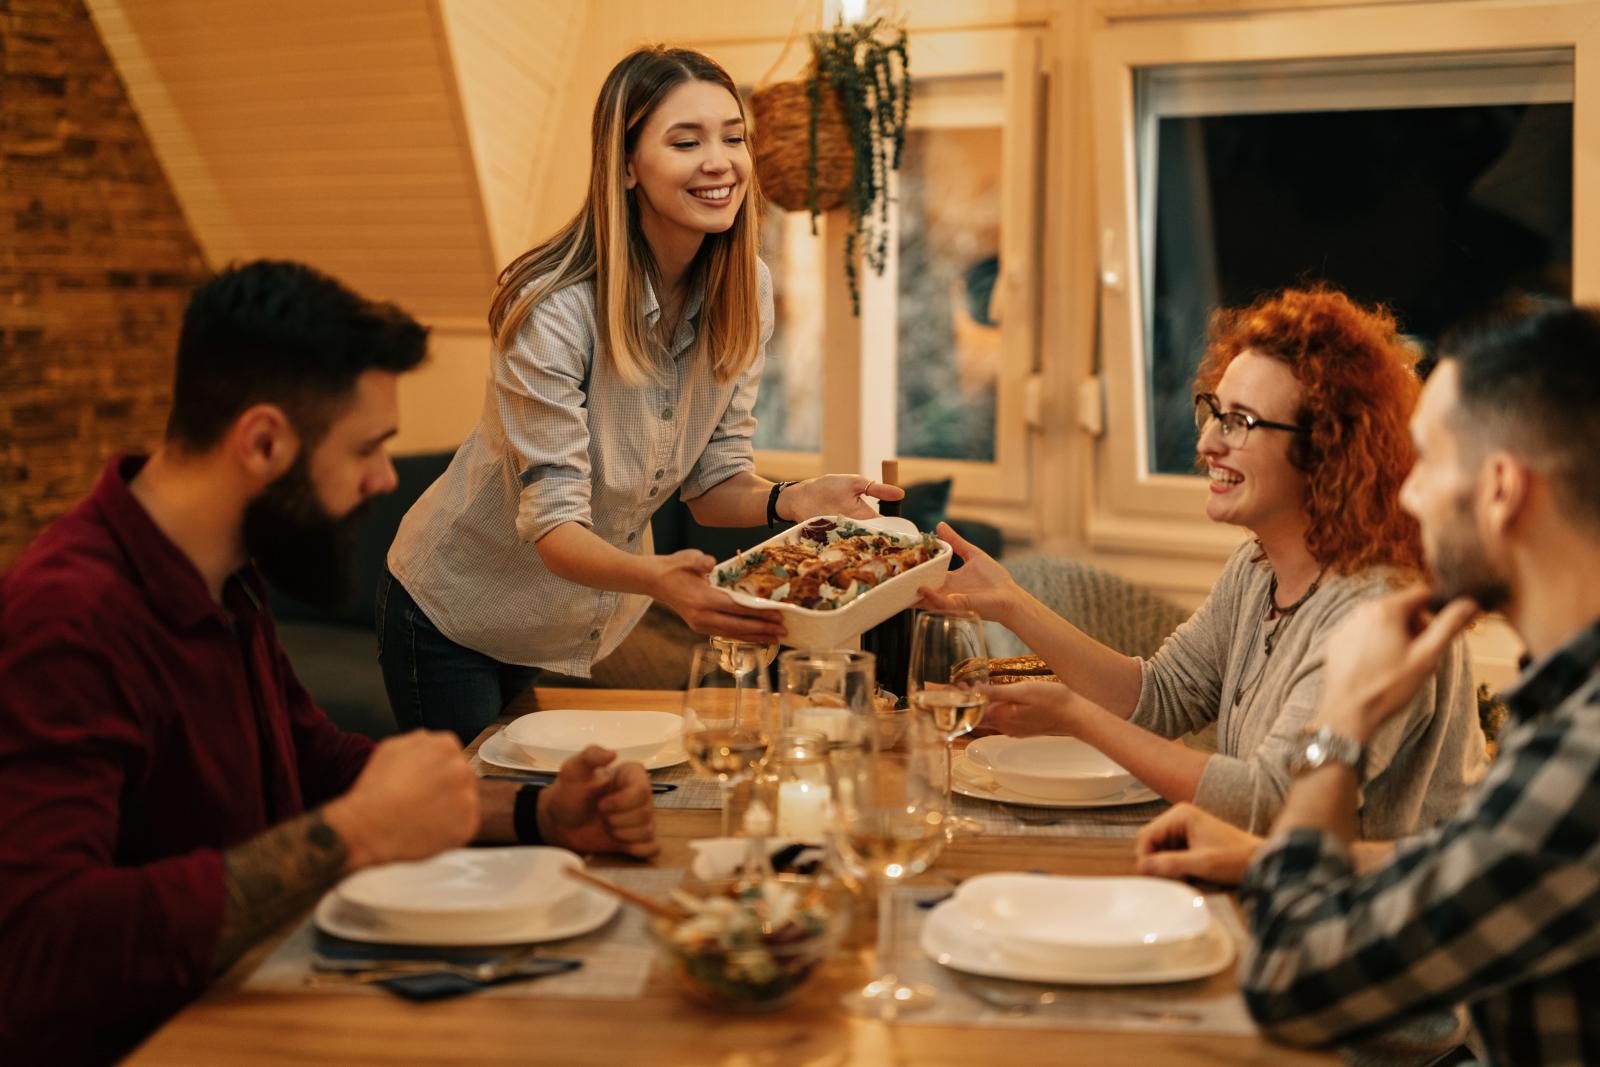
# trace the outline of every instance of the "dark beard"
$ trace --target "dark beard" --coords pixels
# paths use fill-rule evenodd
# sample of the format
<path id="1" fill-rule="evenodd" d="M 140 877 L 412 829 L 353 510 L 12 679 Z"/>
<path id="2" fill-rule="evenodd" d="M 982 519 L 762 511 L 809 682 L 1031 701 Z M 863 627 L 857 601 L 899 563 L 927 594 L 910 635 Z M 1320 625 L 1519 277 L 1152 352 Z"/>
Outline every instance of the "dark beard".
<path id="1" fill-rule="evenodd" d="M 1441 539 L 1436 543 L 1434 557 L 1430 562 L 1433 592 L 1431 603 L 1436 611 L 1457 597 L 1468 596 L 1484 611 L 1497 611 L 1512 597 L 1508 581 L 1494 569 L 1477 534 L 1469 500 L 1464 495 L 1457 503 L 1456 513 L 1451 522 L 1449 539 Z"/>
<path id="2" fill-rule="evenodd" d="M 358 528 L 369 507 L 365 501 L 343 517 L 334 517 L 318 500 L 304 456 L 247 507 L 244 518 L 244 546 L 266 580 L 288 596 L 324 610 L 336 609 L 351 592 L 351 567 Z"/>

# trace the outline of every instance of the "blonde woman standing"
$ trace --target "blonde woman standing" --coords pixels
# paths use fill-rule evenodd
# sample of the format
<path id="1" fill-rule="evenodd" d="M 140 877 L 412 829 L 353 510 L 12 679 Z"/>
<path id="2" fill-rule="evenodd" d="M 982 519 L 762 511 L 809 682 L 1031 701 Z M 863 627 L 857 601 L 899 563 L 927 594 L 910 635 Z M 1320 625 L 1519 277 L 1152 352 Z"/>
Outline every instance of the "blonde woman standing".
<path id="1" fill-rule="evenodd" d="M 650 516 L 677 490 L 702 525 L 751 526 L 824 514 L 873 515 L 863 496 L 898 499 L 900 491 L 852 474 L 775 485 L 753 473 L 754 404 L 773 313 L 770 278 L 756 254 L 760 206 L 741 101 L 729 76 L 715 61 L 694 51 L 653 47 L 634 51 L 611 70 L 595 105 L 590 183 L 584 206 L 563 229 L 504 269 L 488 315 L 494 340 L 486 398 L 479 421 L 439 480 L 426 491 L 401 523 L 378 594 L 379 652 L 389 697 L 401 726 L 451 730 L 469 742 L 545 669 L 581 676 L 624 639 L 653 598 L 667 604 L 697 631 L 767 641 L 782 635 L 779 615 L 742 608 L 704 581 L 713 560 L 694 549 L 663 556 L 650 552 Z"/>

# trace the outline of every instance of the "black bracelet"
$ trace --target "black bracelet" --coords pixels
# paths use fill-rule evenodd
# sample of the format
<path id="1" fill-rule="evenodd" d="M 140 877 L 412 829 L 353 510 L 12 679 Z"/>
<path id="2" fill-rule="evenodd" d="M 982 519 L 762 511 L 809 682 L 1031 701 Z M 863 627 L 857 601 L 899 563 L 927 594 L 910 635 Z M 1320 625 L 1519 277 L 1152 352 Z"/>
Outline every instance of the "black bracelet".
<path id="1" fill-rule="evenodd" d="M 795 481 L 783 481 L 775 484 L 770 491 L 767 506 L 767 526 L 771 528 L 777 526 L 781 520 L 777 512 L 777 504 L 779 496 L 784 489 L 797 484 Z"/>
<path id="2" fill-rule="evenodd" d="M 545 787 L 538 785 L 525 785 L 518 790 L 515 796 L 513 815 L 514 834 L 517 842 L 523 845 L 542 845 L 544 842 L 538 826 L 537 813 L 539 798 Z"/>

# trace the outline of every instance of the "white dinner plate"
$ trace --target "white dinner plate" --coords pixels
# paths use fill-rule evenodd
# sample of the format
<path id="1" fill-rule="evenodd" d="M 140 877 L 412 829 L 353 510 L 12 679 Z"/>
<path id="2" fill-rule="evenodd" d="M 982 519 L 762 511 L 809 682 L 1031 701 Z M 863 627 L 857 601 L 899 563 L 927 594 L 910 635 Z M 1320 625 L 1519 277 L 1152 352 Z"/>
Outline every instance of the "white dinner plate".
<path id="1" fill-rule="evenodd" d="M 1161 795 L 1136 781 L 1126 789 L 1116 794 L 1084 800 L 1053 800 L 1038 798 L 1018 793 L 999 785 L 963 752 L 955 756 L 952 765 L 952 791 L 973 798 L 1023 806 L 1056 809 L 1085 809 L 1134 805 L 1159 800 Z"/>
<path id="2" fill-rule="evenodd" d="M 966 879 L 954 894 L 966 923 L 976 932 L 1002 945 L 1010 956 L 1020 960 L 1063 961 L 1104 972 L 1145 967 L 1158 960 L 1181 960 L 1189 954 L 1192 944 L 1210 931 L 1214 921 L 1203 896 L 1173 880 L 1144 877 L 1081 877 L 997 872 Z"/>
<path id="3" fill-rule="evenodd" d="M 549 911 L 580 888 L 578 882 L 564 874 L 564 868 L 583 868 L 583 861 L 569 850 L 551 847 L 511 847 L 449 850 L 424 861 L 386 864 L 366 868 L 344 879 L 338 887 L 341 898 L 388 921 L 403 922 L 453 921 L 459 929 L 471 929 L 474 923 L 490 925 L 507 920 L 523 920 L 532 913 Z"/>
<path id="4" fill-rule="evenodd" d="M 957 902 L 953 898 L 936 906 L 926 917 L 919 940 L 923 952 L 933 961 L 953 969 L 988 977 L 1059 984 L 1092 985 L 1127 985 L 1172 983 L 1208 977 L 1225 969 L 1233 961 L 1235 952 L 1233 939 L 1221 924 L 1213 921 L 1210 931 L 1179 954 L 1154 958 L 1148 967 L 1121 969 L 1106 969 L 1064 961 L 1015 958 L 992 939 L 976 931 L 965 919 Z"/>
<path id="5" fill-rule="evenodd" d="M 477 753 L 487 764 L 511 770 L 546 772 L 557 772 L 560 764 L 533 759 L 504 738 L 501 732 L 497 732 L 483 742 Z M 688 757 L 680 742 L 669 742 L 665 748 L 642 764 L 648 772 L 674 766 L 687 761 Z"/>
<path id="6" fill-rule="evenodd" d="M 315 909 L 313 919 L 317 927 L 332 935 L 351 940 L 379 944 L 407 944 L 453 946 L 481 946 L 555 941 L 588 933 L 606 923 L 616 912 L 621 903 L 618 898 L 586 886 L 580 886 L 578 891 L 547 912 L 480 931 L 467 937 L 439 936 L 430 925 L 388 921 L 371 911 L 345 901 L 335 888 L 326 894 Z"/>

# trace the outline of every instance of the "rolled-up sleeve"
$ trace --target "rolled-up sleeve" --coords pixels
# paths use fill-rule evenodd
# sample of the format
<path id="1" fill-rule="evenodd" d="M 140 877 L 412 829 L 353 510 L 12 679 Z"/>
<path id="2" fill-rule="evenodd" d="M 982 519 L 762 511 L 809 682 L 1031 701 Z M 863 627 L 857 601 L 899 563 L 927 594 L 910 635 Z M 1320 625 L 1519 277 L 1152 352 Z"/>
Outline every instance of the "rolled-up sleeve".
<path id="1" fill-rule="evenodd" d="M 492 358 L 492 397 L 505 438 L 506 452 L 521 486 L 515 529 L 521 541 L 535 542 L 566 521 L 592 526 L 589 416 L 586 387 L 594 352 L 594 322 L 584 302 L 571 286 L 543 300 L 524 321 L 511 343 Z"/>
<path id="2" fill-rule="evenodd" d="M 757 421 L 753 414 L 768 344 L 774 328 L 774 300 L 768 267 L 758 261 L 760 325 L 759 349 L 755 361 L 736 381 L 729 400 L 710 439 L 681 486 L 680 497 L 684 500 L 694 499 L 727 479 L 745 471 L 754 469 L 753 444 Z"/>

